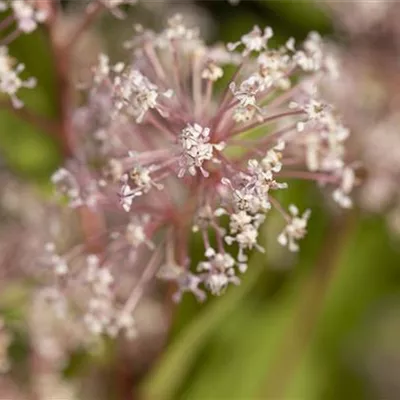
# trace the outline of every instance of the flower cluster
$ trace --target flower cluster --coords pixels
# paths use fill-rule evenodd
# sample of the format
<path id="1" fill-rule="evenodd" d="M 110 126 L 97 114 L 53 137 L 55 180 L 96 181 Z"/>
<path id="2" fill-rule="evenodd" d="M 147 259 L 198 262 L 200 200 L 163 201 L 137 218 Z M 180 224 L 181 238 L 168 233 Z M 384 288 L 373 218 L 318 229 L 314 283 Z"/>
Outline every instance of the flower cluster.
<path id="1" fill-rule="evenodd" d="M 298 251 L 298 243 L 306 234 L 310 210 L 301 213 L 293 204 L 287 212 L 275 196 L 276 192 L 287 188 L 289 179 L 309 179 L 332 188 L 332 196 L 343 208 L 351 205 L 349 194 L 355 183 L 355 175 L 351 164 L 346 163 L 344 147 L 349 132 L 338 119 L 335 109 L 319 97 L 318 84 L 336 74 L 331 58 L 325 55 L 322 41 L 317 33 L 310 34 L 301 48 L 296 49 L 293 38 L 280 48 L 270 48 L 268 42 L 273 35 L 272 28 L 261 29 L 257 27 L 226 47 L 208 46 L 201 40 L 198 30 L 185 26 L 181 16 L 171 18 L 166 29 L 159 33 L 137 27 L 135 36 L 126 45 L 133 53 L 130 62 L 113 64 L 106 55 L 100 55 L 98 65 L 94 67 L 92 84 L 86 90 L 86 103 L 76 111 L 74 119 L 76 157 L 52 176 L 59 194 L 73 207 L 90 210 L 103 219 L 107 229 L 98 235 L 103 244 L 88 258 L 85 244 L 60 256 L 51 245 L 48 256 L 57 277 L 53 289 L 63 295 L 77 287 L 77 282 L 82 281 L 88 303 L 83 319 L 91 333 L 116 335 L 122 330 L 132 336 L 134 311 L 149 282 L 155 277 L 175 283 L 177 290 L 172 298 L 178 301 L 184 292 L 191 292 L 202 302 L 207 293 L 221 295 L 229 284 L 240 284 L 240 276 L 248 267 L 248 253 L 252 250 L 264 251 L 259 242 L 259 228 L 273 208 L 281 214 L 286 226 L 277 241 L 291 251 Z M 205 259 L 191 269 L 188 251 L 188 235 L 191 230 L 203 240 Z M 225 65 L 233 65 L 235 71 L 224 91 L 213 97 L 215 83 L 225 74 Z M 126 272 L 134 279 L 131 288 L 122 282 Z"/>
<path id="2" fill-rule="evenodd" d="M 366 2 L 350 1 L 340 5 L 334 1 L 327 0 L 320 5 L 328 8 L 335 22 L 346 37 L 346 48 L 334 43 L 330 44 L 331 52 L 334 52 L 340 71 L 345 72 L 341 80 L 333 84 L 326 81 L 325 87 L 326 95 L 338 104 L 344 119 L 352 129 L 351 151 L 358 153 L 364 169 L 363 184 L 358 193 L 358 200 L 361 207 L 371 212 L 386 213 L 388 225 L 396 236 L 400 231 L 400 192 L 398 182 L 400 171 L 400 137 L 398 131 L 400 122 L 398 86 L 398 67 L 393 57 L 400 52 L 400 27 L 396 20 L 400 10 L 400 3 L 385 0 L 377 2 Z M 351 177 L 348 171 L 348 178 L 343 179 L 343 186 Z M 353 93 L 359 94 L 356 98 Z"/>
<path id="3" fill-rule="evenodd" d="M 10 24 L 15 21 L 18 30 L 24 33 L 30 33 L 34 31 L 40 23 L 44 22 L 47 17 L 47 13 L 42 9 L 38 6 L 37 1 L 31 0 L 11 0 L 7 1 L 3 0 L 0 3 L 0 11 L 4 11 L 9 8 L 13 12 L 9 22 Z"/>
<path id="4" fill-rule="evenodd" d="M 9 55 L 8 45 L 23 33 L 27 34 L 32 32 L 37 28 L 38 24 L 46 21 L 47 13 L 39 7 L 34 1 L 28 0 L 14 0 L 6 1 L 2 0 L 0 3 L 0 13 L 10 9 L 11 15 L 4 18 L 1 22 L 0 31 L 6 31 L 5 35 L 0 41 L 0 92 L 8 95 L 14 108 L 22 108 L 23 103 L 17 96 L 18 91 L 22 88 L 32 88 L 36 86 L 36 78 L 30 78 L 25 80 L 20 77 L 21 72 L 23 72 L 25 68 L 24 64 L 19 63 Z"/>

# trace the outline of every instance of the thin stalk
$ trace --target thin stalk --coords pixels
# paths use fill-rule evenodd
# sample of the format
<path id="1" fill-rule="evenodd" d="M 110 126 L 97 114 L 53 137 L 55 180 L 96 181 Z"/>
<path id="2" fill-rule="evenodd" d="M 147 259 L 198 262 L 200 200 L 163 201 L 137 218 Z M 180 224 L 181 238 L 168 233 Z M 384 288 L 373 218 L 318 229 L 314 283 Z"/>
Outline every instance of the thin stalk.
<path id="1" fill-rule="evenodd" d="M 62 145 L 63 153 L 65 159 L 72 157 L 76 148 L 75 139 L 72 123 L 72 115 L 74 104 L 73 88 L 70 74 L 71 68 L 71 48 L 60 43 L 57 36 L 57 24 L 60 17 L 61 9 L 52 3 L 52 12 L 47 21 L 47 26 L 52 54 L 56 78 L 56 84 L 58 89 L 57 104 L 59 125 L 58 123 L 59 137 Z M 105 232 L 105 223 L 103 215 L 90 209 L 86 206 L 82 206 L 78 210 L 81 226 L 88 249 L 94 253 L 101 254 L 104 249 L 104 239 L 98 237 L 98 232 Z M 80 26 L 88 27 L 87 23 Z"/>
<path id="2" fill-rule="evenodd" d="M 103 4 L 97 1 L 93 3 L 92 2 L 91 7 L 88 7 L 86 13 L 79 23 L 75 30 L 71 35 L 68 41 L 65 43 L 64 48 L 66 52 L 70 51 L 73 46 L 78 43 L 82 35 L 91 25 L 100 14 L 105 8 Z"/>
<path id="3" fill-rule="evenodd" d="M 161 243 L 153 254 L 144 271 L 132 291 L 130 296 L 124 306 L 122 313 L 132 314 L 142 296 L 146 285 L 156 273 L 160 263 L 161 259 L 161 251 L 165 243 Z"/>
<path id="4" fill-rule="evenodd" d="M 244 126 L 234 131 L 229 133 L 224 137 L 232 137 L 243 133 L 253 129 L 262 127 L 265 124 L 278 119 L 290 116 L 300 115 L 305 113 L 302 111 L 297 111 L 289 111 L 263 118 L 261 121 L 254 122 Z"/>

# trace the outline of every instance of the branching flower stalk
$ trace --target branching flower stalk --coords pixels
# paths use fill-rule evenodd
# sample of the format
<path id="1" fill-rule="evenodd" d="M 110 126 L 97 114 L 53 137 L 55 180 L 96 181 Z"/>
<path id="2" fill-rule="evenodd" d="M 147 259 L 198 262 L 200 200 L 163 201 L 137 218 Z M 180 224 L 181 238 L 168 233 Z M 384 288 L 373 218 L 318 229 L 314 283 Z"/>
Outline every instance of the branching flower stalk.
<path id="1" fill-rule="evenodd" d="M 253 250 L 265 251 L 258 241 L 258 230 L 272 209 L 281 214 L 286 226 L 277 241 L 291 251 L 298 251 L 298 243 L 306 234 L 310 210 L 301 212 L 292 204 L 287 212 L 275 194 L 287 188 L 289 179 L 308 179 L 330 188 L 334 200 L 346 209 L 351 206 L 350 193 L 356 181 L 353 165 L 345 160 L 344 145 L 349 133 L 341 123 L 333 107 L 320 98 L 318 87 L 321 81 L 336 76 L 333 59 L 325 54 L 322 41 L 317 33 L 311 33 L 299 50 L 292 39 L 280 48 L 269 48 L 268 41 L 274 35 L 270 27 L 263 30 L 256 26 L 236 42 L 226 45 L 208 46 L 201 40 L 198 29 L 188 28 L 178 14 L 169 20 L 167 28 L 158 33 L 136 26 L 134 37 L 124 45 L 131 55 L 129 63 L 112 63 L 106 54 L 100 54 L 98 64 L 93 67 L 93 78 L 82 94 L 83 105 L 65 117 L 71 150 L 69 161 L 51 177 L 59 196 L 68 200 L 69 206 L 89 212 L 108 224 L 105 230 L 93 228 L 87 233 L 102 246 L 94 249 L 87 243 L 61 253 L 53 243 L 47 243 L 42 261 L 53 270 L 53 283 L 46 292 L 61 316 L 73 312 L 91 333 L 115 336 L 123 332 L 130 337 L 135 334 L 134 315 L 137 305 L 149 284 L 156 278 L 174 283 L 177 287 L 172 299 L 179 302 L 184 292 L 191 292 L 202 302 L 208 293 L 220 296 L 230 284 L 240 284 L 240 275 L 248 268 L 248 253 Z M 187 243 L 191 230 L 200 237 L 204 245 L 204 260 L 191 267 Z M 94 6 L 106 9 L 123 2 L 104 1 Z M 229 81 L 223 91 L 215 90 L 223 78 Z M 228 64 L 236 69 L 232 76 L 225 76 Z M 89 20 L 83 20 L 77 34 L 85 28 Z"/>

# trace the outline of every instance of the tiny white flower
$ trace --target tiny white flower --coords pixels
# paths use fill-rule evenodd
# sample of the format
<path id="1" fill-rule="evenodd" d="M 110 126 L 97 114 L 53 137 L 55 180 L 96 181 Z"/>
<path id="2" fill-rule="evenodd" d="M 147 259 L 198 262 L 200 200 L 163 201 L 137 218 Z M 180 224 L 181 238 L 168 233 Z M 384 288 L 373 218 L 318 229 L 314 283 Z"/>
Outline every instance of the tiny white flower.
<path id="1" fill-rule="evenodd" d="M 333 192 L 332 196 L 335 201 L 343 208 L 352 208 L 353 203 L 349 195 L 354 187 L 355 183 L 355 173 L 352 168 L 346 167 L 341 172 L 341 177 L 340 175 L 341 181 L 340 186 Z"/>
<path id="2" fill-rule="evenodd" d="M 35 87 L 36 83 L 36 78 L 30 78 L 26 80 L 22 80 L 19 75 L 26 67 L 22 64 L 17 64 L 14 69 L 14 60 L 9 56 L 7 47 L 3 46 L 0 46 L 0 92 L 7 94 L 9 96 L 11 101 L 14 108 L 20 108 L 23 106 L 23 102 L 17 97 L 17 92 L 22 88 L 31 88 Z"/>
<path id="3" fill-rule="evenodd" d="M 252 30 L 249 33 L 242 36 L 240 41 L 233 43 L 228 43 L 228 50 L 232 51 L 238 47 L 238 46 L 242 45 L 244 46 L 243 55 L 245 56 L 254 51 L 259 52 L 263 49 L 266 48 L 268 40 L 273 36 L 273 32 L 271 28 L 267 27 L 262 31 L 258 26 L 254 26 Z"/>
<path id="4" fill-rule="evenodd" d="M 124 184 L 121 189 L 120 196 L 120 203 L 123 208 L 126 212 L 129 212 L 132 205 L 133 199 L 135 196 L 135 192 L 133 191 L 132 190 L 128 184 Z"/>
<path id="5" fill-rule="evenodd" d="M 202 167 L 203 163 L 210 160 L 214 160 L 213 151 L 224 148 L 224 143 L 214 144 L 209 143 L 210 129 L 206 127 L 204 128 L 196 123 L 194 124 L 189 124 L 179 133 L 179 143 L 181 147 L 181 156 L 179 160 L 180 170 L 179 168 L 178 177 L 183 177 L 187 171 L 188 173 L 194 176 L 197 172 L 198 168 L 204 177 L 208 177 L 209 173 Z"/>
<path id="6" fill-rule="evenodd" d="M 217 65 L 213 62 L 209 61 L 206 65 L 202 72 L 201 77 L 204 79 L 212 81 L 216 81 L 222 77 L 223 76 L 223 72 L 222 68 Z"/>
<path id="7" fill-rule="evenodd" d="M 33 5 L 34 4 L 24 0 L 14 0 L 10 2 L 15 17 L 17 21 L 18 27 L 22 32 L 29 33 L 33 32 L 37 27 L 38 23 L 44 22 L 47 17 L 47 13 L 40 9 L 38 9 Z"/>
<path id="8" fill-rule="evenodd" d="M 238 213 L 234 214 L 231 215 L 230 220 L 230 229 L 231 233 L 235 233 L 239 231 L 242 231 L 246 225 L 248 225 L 252 222 L 252 218 L 246 211 L 242 210 L 241 209 Z"/>
<path id="9" fill-rule="evenodd" d="M 199 263 L 197 270 L 200 272 L 204 272 L 203 277 L 205 285 L 211 292 L 214 295 L 221 295 L 229 283 L 237 284 L 241 283 L 235 275 L 233 267 L 235 266 L 235 261 L 232 256 L 227 253 L 215 253 L 209 260 Z"/>
<path id="10" fill-rule="evenodd" d="M 299 211 L 297 207 L 293 205 L 289 205 L 289 211 L 292 217 L 283 231 L 278 237 L 278 242 L 283 246 L 288 246 L 289 250 L 293 252 L 298 252 L 299 248 L 297 241 L 301 239 L 307 234 L 307 229 L 306 231 L 308 220 L 310 216 L 310 210 L 305 211 L 302 216 L 299 215 Z"/>
<path id="11" fill-rule="evenodd" d="M 125 15 L 119 8 L 120 6 L 125 5 L 134 5 L 136 4 L 138 0 L 99 0 L 104 6 L 110 10 L 113 15 L 117 18 L 122 19 L 126 16 Z"/>

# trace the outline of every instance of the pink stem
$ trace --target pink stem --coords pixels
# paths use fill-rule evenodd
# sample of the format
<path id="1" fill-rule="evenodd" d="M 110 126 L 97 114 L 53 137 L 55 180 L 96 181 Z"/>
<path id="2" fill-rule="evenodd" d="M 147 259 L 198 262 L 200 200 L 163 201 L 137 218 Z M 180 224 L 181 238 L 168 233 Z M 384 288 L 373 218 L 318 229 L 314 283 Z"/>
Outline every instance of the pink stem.
<path id="1" fill-rule="evenodd" d="M 86 13 L 75 30 L 70 36 L 69 40 L 65 43 L 64 47 L 65 51 L 68 51 L 78 42 L 82 35 L 90 26 L 105 8 L 103 4 L 98 1 L 94 3 L 90 3 L 90 7 L 87 8 Z"/>
<path id="2" fill-rule="evenodd" d="M 259 121 L 249 124 L 230 133 L 230 134 L 225 136 L 225 138 L 229 136 L 230 137 L 240 134 L 253 129 L 258 128 L 264 125 L 265 124 L 275 120 L 289 116 L 304 114 L 304 112 L 302 111 L 296 110 L 298 111 L 289 111 L 278 114 L 264 118 L 263 119 L 263 120 L 259 122 Z"/>

